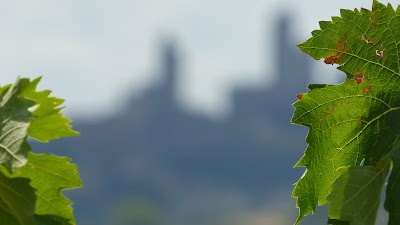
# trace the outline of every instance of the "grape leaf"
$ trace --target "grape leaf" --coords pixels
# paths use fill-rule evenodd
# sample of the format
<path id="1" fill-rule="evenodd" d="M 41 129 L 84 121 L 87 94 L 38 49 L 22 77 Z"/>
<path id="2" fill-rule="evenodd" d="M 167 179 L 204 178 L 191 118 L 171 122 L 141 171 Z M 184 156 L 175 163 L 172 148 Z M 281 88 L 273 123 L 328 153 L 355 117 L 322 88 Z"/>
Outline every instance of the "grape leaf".
<path id="1" fill-rule="evenodd" d="M 13 225 L 31 225 L 35 224 L 34 219 L 35 202 L 36 198 L 33 188 L 29 185 L 30 180 L 23 178 L 10 178 L 0 172 L 0 216 L 2 224 Z"/>
<path id="2" fill-rule="evenodd" d="M 51 155 L 30 153 L 29 155 L 27 164 L 24 167 L 16 168 L 12 176 L 13 177 L 29 178 L 32 180 L 30 184 L 36 191 L 37 198 L 36 205 L 35 214 L 40 215 L 47 215 L 57 216 L 69 220 L 70 222 L 65 224 L 75 224 L 71 205 L 71 201 L 63 196 L 60 191 L 67 188 L 69 189 L 73 188 L 82 187 L 82 183 L 77 172 L 77 166 L 69 163 L 70 159 L 68 158 Z"/>
<path id="3" fill-rule="evenodd" d="M 342 221 L 334 219 L 329 219 L 328 221 L 328 225 L 350 225 L 350 222 L 346 221 Z"/>
<path id="4" fill-rule="evenodd" d="M 387 157 L 385 157 L 380 160 L 376 166 L 352 166 L 340 168 L 342 174 L 334 181 L 332 193 L 326 198 L 330 202 L 328 218 L 335 219 L 343 221 L 348 221 L 352 225 L 374 225 L 379 206 L 382 189 L 392 161 Z"/>
<path id="5" fill-rule="evenodd" d="M 26 156 L 29 150 L 30 152 L 30 147 L 26 140 L 27 138 L 27 131 L 31 115 L 30 109 L 35 103 L 32 101 L 21 97 L 20 94 L 26 85 L 26 80 L 17 79 L 13 86 L 9 85 L 0 89 L 1 93 L 0 94 L 0 164 L 3 164 L 9 171 L 17 167 L 22 166 L 26 163 Z"/>
<path id="6" fill-rule="evenodd" d="M 72 121 L 69 119 L 64 117 L 60 112 L 61 108 L 59 107 L 65 100 L 54 97 L 49 96 L 52 91 L 46 90 L 38 92 L 37 93 L 36 88 L 42 77 L 39 77 L 28 83 L 28 84 L 24 89 L 21 94 L 24 98 L 33 100 L 38 106 L 33 112 L 32 115 L 34 117 L 31 121 L 28 130 L 28 134 L 30 137 L 43 142 L 47 142 L 50 140 L 62 137 L 76 136 L 80 133 L 72 130 L 70 125 L 67 125 Z"/>
<path id="7" fill-rule="evenodd" d="M 320 30 L 312 31 L 312 37 L 298 47 L 316 60 L 323 58 L 326 64 L 339 64 L 338 69 L 346 73 L 346 78 L 343 83 L 336 85 L 309 85 L 310 92 L 298 96 L 298 101 L 294 104 L 295 110 L 292 120 L 293 123 L 309 127 L 309 132 L 306 139 L 308 146 L 303 156 L 295 166 L 300 167 L 306 167 L 306 171 L 295 186 L 292 196 L 297 199 L 297 205 L 299 212 L 296 224 L 305 216 L 315 211 L 316 206 L 327 203 L 327 196 L 332 192 L 332 183 L 340 176 L 347 171 L 339 168 L 360 165 L 364 159 L 364 166 L 375 166 L 388 152 L 394 148 L 400 135 L 400 59 L 400 9 L 394 10 L 390 4 L 386 6 L 374 0 L 372 10 L 341 10 L 341 17 L 332 17 L 332 21 L 320 21 Z"/>
<path id="8" fill-rule="evenodd" d="M 26 155 L 31 150 L 26 140 L 28 135 L 33 138 L 45 142 L 55 138 L 78 135 L 78 133 L 72 130 L 68 124 L 70 120 L 63 117 L 58 106 L 64 101 L 53 97 L 49 97 L 50 91 L 46 91 L 36 92 L 35 90 L 40 78 L 35 79 L 32 82 L 28 79 L 19 79 L 19 77 L 13 85 L 8 85 L 4 87 L 0 87 L 0 163 L 10 170 L 22 166 L 26 163 Z"/>
<path id="9" fill-rule="evenodd" d="M 78 175 L 77 166 L 70 163 L 70 159 L 53 155 L 41 154 L 37 155 L 30 152 L 31 148 L 27 141 L 28 136 L 37 140 L 44 142 L 57 138 L 77 135 L 79 133 L 72 130 L 69 124 L 72 121 L 60 114 L 61 108 L 59 106 L 63 103 L 62 99 L 49 96 L 51 92 L 47 90 L 38 92 L 36 88 L 41 78 L 32 80 L 18 78 L 14 84 L 0 87 L 0 214 L 0 224 L 15 225 L 75 225 L 71 201 L 61 194 L 61 190 L 82 187 L 82 183 Z"/>
<path id="10" fill-rule="evenodd" d="M 386 197 L 384 207 L 389 213 L 389 220 L 388 225 L 395 225 L 399 224 L 400 220 L 400 200 L 399 202 L 400 196 L 400 143 L 398 140 L 393 150 L 387 154 L 392 159 L 393 163 L 392 170 L 388 183 L 386 190 Z"/>
<path id="11" fill-rule="evenodd" d="M 49 215 L 35 215 L 34 217 L 36 224 L 37 225 L 70 225 L 71 223 L 71 221 L 67 219 L 60 217 Z M 74 222 L 73 224 L 75 224 Z"/>
<path id="12" fill-rule="evenodd" d="M 12 174 L 2 167 L 0 170 L 0 217 L 2 222 L 7 221 L 7 225 L 43 225 L 47 224 L 56 225 L 75 225 L 74 218 L 71 206 L 71 201 L 64 197 L 60 191 L 66 188 L 72 188 L 81 187 L 82 185 L 77 173 L 77 169 L 76 165 L 70 164 L 68 158 L 42 154 L 38 155 L 30 153 L 28 157 L 28 161 L 25 166 L 15 169 Z"/>

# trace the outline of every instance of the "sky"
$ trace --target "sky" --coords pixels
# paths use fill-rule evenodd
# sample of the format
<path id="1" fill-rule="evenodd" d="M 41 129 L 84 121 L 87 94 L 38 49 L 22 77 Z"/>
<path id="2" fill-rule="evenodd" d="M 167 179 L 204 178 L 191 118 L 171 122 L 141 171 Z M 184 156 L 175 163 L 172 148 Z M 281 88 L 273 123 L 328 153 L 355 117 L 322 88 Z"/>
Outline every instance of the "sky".
<path id="1" fill-rule="evenodd" d="M 0 85 L 12 83 L 17 76 L 33 78 L 42 75 L 43 77 L 40 88 L 53 90 L 54 95 L 66 99 L 66 113 L 75 117 L 94 118 L 107 116 L 122 109 L 132 94 L 139 94 L 152 85 L 160 81 L 159 69 L 160 61 L 159 57 L 161 43 L 172 39 L 177 45 L 179 55 L 182 61 L 178 92 L 179 100 L 190 110 L 213 116 L 224 115 L 229 109 L 229 95 L 233 88 L 244 85 L 253 86 L 274 82 L 274 65 L 273 61 L 274 55 L 274 26 L 281 13 L 286 13 L 294 19 L 292 32 L 294 39 L 300 43 L 309 38 L 312 30 L 318 29 L 318 21 L 329 20 L 331 16 L 338 16 L 341 8 L 353 9 L 362 7 L 371 8 L 371 0 L 225 0 L 88 0 L 84 1 L 72 0 L 65 1 L 43 0 L 27 1 L 15 0 L 13 1 L 0 1 Z M 333 68 L 325 68 L 322 62 L 315 66 L 314 74 L 332 74 Z M 317 81 L 333 81 L 328 77 L 315 76 Z M 400 1 L 391 1 L 395 7 Z"/>

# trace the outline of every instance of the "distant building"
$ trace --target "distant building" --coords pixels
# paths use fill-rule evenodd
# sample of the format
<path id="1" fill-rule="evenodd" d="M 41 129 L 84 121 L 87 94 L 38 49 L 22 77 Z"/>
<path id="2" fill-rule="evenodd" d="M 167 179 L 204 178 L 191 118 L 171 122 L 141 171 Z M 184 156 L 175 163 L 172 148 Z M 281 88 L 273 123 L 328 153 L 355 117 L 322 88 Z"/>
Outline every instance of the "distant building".
<path id="1" fill-rule="evenodd" d="M 277 42 L 275 49 L 269 50 L 268 54 L 273 55 L 277 58 L 277 85 L 269 89 L 253 90 L 237 90 L 234 94 L 234 112 L 237 119 L 255 118 L 263 120 L 269 118 L 281 118 L 287 121 L 291 116 L 293 112 L 291 105 L 296 99 L 296 95 L 307 90 L 306 88 L 310 81 L 311 67 L 310 59 L 300 52 L 291 38 L 290 31 L 290 22 L 289 17 L 283 17 L 278 21 Z"/>
<path id="2" fill-rule="evenodd" d="M 225 201 L 226 194 L 239 192 L 255 204 L 266 203 L 259 197 L 278 189 L 289 190 L 299 174 L 304 171 L 295 171 L 291 169 L 305 147 L 304 139 L 306 130 L 289 125 L 293 109 L 291 105 L 296 99 L 296 94 L 305 91 L 310 72 L 310 62 L 297 48 L 290 38 L 289 31 L 289 18 L 283 17 L 277 26 L 278 43 L 272 52 L 278 59 L 278 84 L 270 89 L 250 90 L 235 90 L 233 96 L 234 107 L 230 118 L 224 121 L 217 122 L 208 118 L 190 113 L 176 104 L 174 96 L 179 61 L 173 44 L 165 44 L 162 50 L 164 83 L 149 89 L 139 97 L 132 99 L 125 111 L 115 117 L 89 124 L 84 121 L 76 121 L 75 128 L 81 132 L 81 137 L 65 140 L 61 140 L 43 148 L 59 149 L 73 158 L 80 167 L 80 171 L 86 187 L 72 194 L 78 219 L 78 224 L 84 224 L 89 217 L 87 224 L 107 225 L 112 223 L 106 219 L 115 207 L 120 207 L 128 200 L 148 201 L 161 211 L 164 216 L 174 218 L 183 218 L 187 215 L 204 215 L 217 209 L 222 212 L 235 206 Z"/>

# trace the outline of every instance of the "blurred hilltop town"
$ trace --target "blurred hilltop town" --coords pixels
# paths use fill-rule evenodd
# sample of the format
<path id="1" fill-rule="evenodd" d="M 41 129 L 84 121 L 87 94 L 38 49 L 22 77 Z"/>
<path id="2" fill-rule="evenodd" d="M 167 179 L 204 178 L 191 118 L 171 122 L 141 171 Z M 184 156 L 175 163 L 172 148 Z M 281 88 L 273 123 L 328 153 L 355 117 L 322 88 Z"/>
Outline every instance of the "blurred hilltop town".
<path id="1" fill-rule="evenodd" d="M 43 149 L 59 149 L 58 153 L 72 157 L 74 162 L 78 164 L 85 187 L 69 194 L 73 201 L 78 224 L 116 225 L 187 224 L 253 224 L 239 220 L 241 213 L 261 208 L 261 214 L 265 216 L 263 224 L 291 224 L 296 216 L 295 200 L 289 198 L 293 184 L 305 170 L 292 168 L 306 147 L 305 138 L 307 129 L 289 124 L 294 109 L 291 105 L 296 99 L 297 94 L 306 91 L 310 72 L 310 59 L 299 52 L 290 34 L 290 18 L 284 16 L 277 22 L 277 43 L 272 51 L 277 58 L 277 83 L 275 87 L 254 90 L 238 89 L 233 92 L 233 110 L 228 119 L 218 121 L 189 112 L 177 102 L 174 95 L 180 63 L 174 44 L 165 45 L 161 50 L 163 83 L 150 88 L 139 96 L 132 97 L 124 112 L 102 121 L 94 123 L 76 120 L 73 127 L 82 133 L 80 137 L 56 141 L 48 146 L 39 146 Z M 278 211 L 285 222 L 276 219 Z"/>

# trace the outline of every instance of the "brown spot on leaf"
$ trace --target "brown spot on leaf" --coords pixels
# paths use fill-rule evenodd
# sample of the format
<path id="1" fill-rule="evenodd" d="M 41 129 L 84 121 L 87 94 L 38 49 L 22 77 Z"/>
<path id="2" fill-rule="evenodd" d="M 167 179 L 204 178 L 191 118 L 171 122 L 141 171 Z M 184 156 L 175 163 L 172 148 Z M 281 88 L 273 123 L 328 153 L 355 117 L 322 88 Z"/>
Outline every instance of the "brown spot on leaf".
<path id="1" fill-rule="evenodd" d="M 340 51 L 344 51 L 345 49 L 345 44 L 339 40 L 336 44 L 336 50 Z"/>
<path id="2" fill-rule="evenodd" d="M 367 86 L 369 87 L 363 89 L 363 92 L 366 93 L 371 92 L 371 86 Z"/>
<path id="3" fill-rule="evenodd" d="M 356 74 L 355 79 L 357 83 L 357 84 L 361 84 L 364 80 L 368 80 L 368 77 L 364 75 L 360 69 L 358 67 L 357 70 L 357 76 Z"/>
<path id="4" fill-rule="evenodd" d="M 327 64 L 332 64 L 332 66 L 335 62 L 335 58 L 332 56 L 330 57 L 325 59 L 324 62 Z"/>
<path id="5" fill-rule="evenodd" d="M 335 105 L 332 106 L 334 107 L 329 108 L 324 117 L 322 118 L 321 119 L 319 125 L 321 125 L 326 118 L 333 112 L 336 107 L 336 103 Z"/>
<path id="6" fill-rule="evenodd" d="M 361 84 L 363 80 L 363 75 L 362 74 L 358 74 L 355 78 L 355 79 L 357 83 L 357 84 Z"/>
<path id="7" fill-rule="evenodd" d="M 325 58 L 324 62 L 327 64 L 331 64 L 331 65 L 335 64 L 339 64 L 341 59 L 342 59 L 345 53 L 342 52 L 348 52 L 344 43 L 340 40 L 337 41 L 335 49 L 338 51 L 337 53 L 330 56 L 326 58 Z M 346 39 L 346 36 L 343 36 L 342 39 Z"/>
<path id="8" fill-rule="evenodd" d="M 300 93 L 300 94 L 297 95 L 297 99 L 300 100 L 301 100 L 303 96 L 304 95 Z"/>
<path id="9" fill-rule="evenodd" d="M 329 57 L 324 60 L 324 61 L 326 64 L 330 64 L 332 65 L 336 63 L 337 64 L 339 64 L 340 60 L 343 58 L 343 54 L 341 53 L 336 53 L 336 54 Z"/>
<path id="10" fill-rule="evenodd" d="M 326 116 L 330 115 L 330 112 L 331 114 L 336 107 L 336 103 L 333 107 L 329 108 L 327 114 L 326 112 Z"/>

